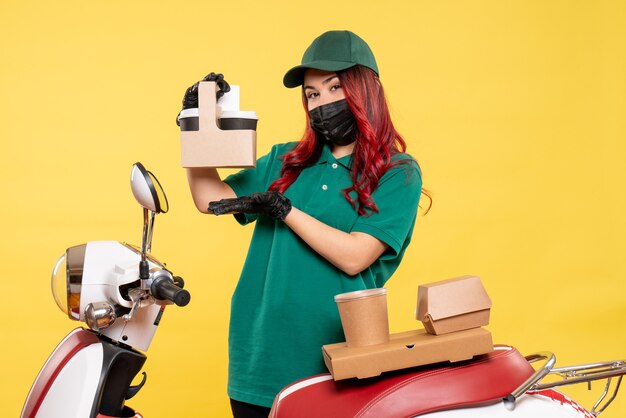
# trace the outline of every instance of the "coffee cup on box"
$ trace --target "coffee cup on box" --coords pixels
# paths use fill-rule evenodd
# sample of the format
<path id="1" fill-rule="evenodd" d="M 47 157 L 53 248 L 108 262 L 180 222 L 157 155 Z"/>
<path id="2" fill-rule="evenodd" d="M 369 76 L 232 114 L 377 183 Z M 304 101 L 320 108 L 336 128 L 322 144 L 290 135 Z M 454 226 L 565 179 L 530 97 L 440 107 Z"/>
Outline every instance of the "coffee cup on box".
<path id="1" fill-rule="evenodd" d="M 340 294 L 335 296 L 334 299 L 337 304 L 346 341 L 347 347 L 360 347 L 372 345 L 383 344 L 389 342 L 389 330 L 387 304 L 386 295 L 388 289 L 382 288 L 376 288 Z"/>

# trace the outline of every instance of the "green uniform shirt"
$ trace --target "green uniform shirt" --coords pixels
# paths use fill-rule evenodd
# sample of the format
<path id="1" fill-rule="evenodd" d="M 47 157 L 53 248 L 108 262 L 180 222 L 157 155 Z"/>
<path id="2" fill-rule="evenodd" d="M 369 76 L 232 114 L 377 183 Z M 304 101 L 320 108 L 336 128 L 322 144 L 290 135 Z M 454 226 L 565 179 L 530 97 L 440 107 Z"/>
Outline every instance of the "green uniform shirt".
<path id="1" fill-rule="evenodd" d="M 317 163 L 303 170 L 297 179 L 285 192 L 293 206 L 331 226 L 346 232 L 359 231 L 373 236 L 389 245 L 385 253 L 368 268 L 356 275 L 350 277 L 319 255 L 282 222 L 254 214 L 236 214 L 237 221 L 244 224 L 257 220 L 243 270 L 232 298 L 229 338 L 229 370 L 228 395 L 235 400 L 270 407 L 277 392 L 289 383 L 308 376 L 326 372 L 321 350 L 321 345 L 345 341 L 334 296 L 341 293 L 383 286 L 397 268 L 410 241 L 415 221 L 421 189 L 421 177 L 415 162 L 395 166 L 380 179 L 378 189 L 371 194 L 380 212 L 360 217 L 343 195 L 342 190 L 352 185 L 349 166 L 351 155 L 336 159 L 326 145 Z M 279 157 L 293 149 L 296 143 L 274 145 L 270 153 L 260 158 L 255 168 L 243 170 L 224 179 L 239 197 L 266 190 L 280 175 L 282 161 Z M 398 154 L 393 160 L 411 157 L 405 154 Z"/>

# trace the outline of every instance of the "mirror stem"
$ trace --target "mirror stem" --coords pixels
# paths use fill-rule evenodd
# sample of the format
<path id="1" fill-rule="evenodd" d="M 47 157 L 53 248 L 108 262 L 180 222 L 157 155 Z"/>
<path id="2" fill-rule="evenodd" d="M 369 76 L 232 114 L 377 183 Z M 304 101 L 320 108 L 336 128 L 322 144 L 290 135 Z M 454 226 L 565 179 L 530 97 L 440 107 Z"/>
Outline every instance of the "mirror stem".
<path id="1" fill-rule="evenodd" d="M 153 234 L 153 230 L 155 217 L 156 213 L 151 211 L 150 216 L 150 221 L 148 234 L 146 252 L 151 252 L 151 246 Z"/>
<path id="2" fill-rule="evenodd" d="M 148 243 L 149 228 L 148 209 L 144 208 L 143 211 L 143 227 L 142 240 L 141 255 L 141 259 L 142 261 L 146 261 L 146 254 Z"/>
<path id="3" fill-rule="evenodd" d="M 147 280 L 149 277 L 149 267 L 148 263 L 146 259 L 146 255 L 147 249 L 149 245 L 148 241 L 150 233 L 149 219 L 148 214 L 148 209 L 144 208 L 143 211 L 143 228 L 142 239 L 141 256 L 141 260 L 139 264 L 139 276 L 141 280 Z"/>

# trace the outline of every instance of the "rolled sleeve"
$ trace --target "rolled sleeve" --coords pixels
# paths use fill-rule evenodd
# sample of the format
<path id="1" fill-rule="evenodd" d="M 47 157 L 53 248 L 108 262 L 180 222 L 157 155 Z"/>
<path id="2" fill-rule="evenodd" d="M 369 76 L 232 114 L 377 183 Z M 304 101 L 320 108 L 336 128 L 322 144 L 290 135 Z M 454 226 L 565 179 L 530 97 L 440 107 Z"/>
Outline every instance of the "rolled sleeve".
<path id="1" fill-rule="evenodd" d="M 408 245 L 415 221 L 422 187 L 422 182 L 420 172 L 415 162 L 398 164 L 386 173 L 381 179 L 378 188 L 371 194 L 379 211 L 367 216 L 360 216 L 355 223 L 351 232 L 361 232 L 366 233 L 386 243 L 389 247 L 380 259 L 392 259 L 401 254 Z"/>

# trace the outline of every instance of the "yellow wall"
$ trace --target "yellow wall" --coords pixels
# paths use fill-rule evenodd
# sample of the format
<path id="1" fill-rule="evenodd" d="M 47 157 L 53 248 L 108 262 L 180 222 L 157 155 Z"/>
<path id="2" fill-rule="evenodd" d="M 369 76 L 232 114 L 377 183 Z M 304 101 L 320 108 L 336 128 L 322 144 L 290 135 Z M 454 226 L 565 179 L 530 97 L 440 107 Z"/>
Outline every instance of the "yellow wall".
<path id="1" fill-rule="evenodd" d="M 626 4 L 622 1 L 316 1 L 303 8 L 293 1 L 239 2 L 67 1 L 4 0 L 0 5 L 0 135 L 2 147 L 0 170 L 2 282 L 5 292 L 1 306 L 0 416 L 17 416 L 34 377 L 56 343 L 75 326 L 58 310 L 50 294 L 49 277 L 55 260 L 70 245 L 106 239 L 140 242 L 141 212 L 129 191 L 130 164 L 140 160 L 159 177 L 169 197 L 172 212 L 157 219 L 153 251 L 186 280 L 194 298 L 186 309 L 169 308 L 149 352 L 147 385 L 131 403 L 149 417 L 190 416 L 227 416 L 226 347 L 229 302 L 253 227 L 242 228 L 229 218 L 210 218 L 195 212 L 179 161 L 178 131 L 174 121 L 185 88 L 212 70 L 223 72 L 229 82 L 241 85 L 242 109 L 255 109 L 259 113 L 258 150 L 260 156 L 275 143 L 299 138 L 304 120 L 297 90 L 283 89 L 282 78 L 315 36 L 328 29 L 349 28 L 367 40 L 376 54 L 396 124 L 423 167 L 425 184 L 435 196 L 431 213 L 419 219 L 405 261 L 389 284 L 390 325 L 394 332 L 415 328 L 414 314 L 417 284 L 468 274 L 480 274 L 494 302 L 490 328 L 496 342 L 514 345 L 525 353 L 554 350 L 561 365 L 626 357 L 624 282 L 626 146 Z M 626 395 L 620 395 L 604 416 L 612 418 L 626 416 Z M 581 389 L 569 392 L 590 407 L 593 397 Z"/>

